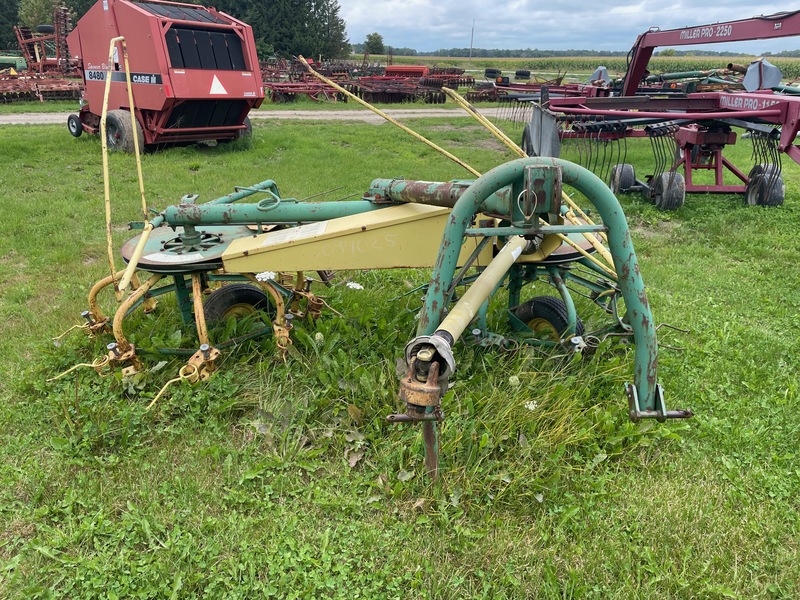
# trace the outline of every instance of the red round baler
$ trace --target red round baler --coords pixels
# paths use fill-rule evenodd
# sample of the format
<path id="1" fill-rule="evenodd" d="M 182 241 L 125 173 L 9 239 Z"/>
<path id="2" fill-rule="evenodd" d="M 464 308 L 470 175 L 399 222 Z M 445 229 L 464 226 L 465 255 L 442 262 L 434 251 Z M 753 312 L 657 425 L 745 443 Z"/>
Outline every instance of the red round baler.
<path id="1" fill-rule="evenodd" d="M 264 94 L 252 30 L 250 26 L 224 13 L 198 5 L 161 1 L 99 0 L 79 21 L 67 38 L 70 55 L 79 63 L 85 86 L 80 115 L 70 115 L 68 122 L 69 131 L 77 137 L 84 131 L 99 133 L 106 78 L 111 73 L 111 83 L 106 124 L 108 144 L 111 149 L 133 151 L 133 134 L 139 135 L 140 148 L 205 140 L 229 141 L 250 133 L 248 111 L 261 105 Z M 116 43 L 109 71 L 109 50 L 111 39 L 124 35 L 129 62 L 136 128 L 131 132 L 130 110 L 122 45 Z"/>

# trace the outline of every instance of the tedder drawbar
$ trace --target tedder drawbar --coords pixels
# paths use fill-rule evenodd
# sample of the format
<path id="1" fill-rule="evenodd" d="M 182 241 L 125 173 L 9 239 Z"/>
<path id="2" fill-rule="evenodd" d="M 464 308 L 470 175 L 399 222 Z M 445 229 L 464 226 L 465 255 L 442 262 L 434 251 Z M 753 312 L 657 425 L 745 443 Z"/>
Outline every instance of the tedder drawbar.
<path id="1" fill-rule="evenodd" d="M 323 202 L 282 198 L 276 183 L 269 179 L 200 205 L 192 194 L 158 212 L 147 207 L 141 180 L 143 221 L 137 225 L 142 233 L 125 243 L 120 251 L 127 266 L 118 270 L 111 238 L 110 201 L 105 197 L 110 274 L 91 288 L 82 326 L 92 335 L 113 334 L 106 353 L 89 365 L 99 372 L 120 368 L 123 375 L 133 375 L 143 369 L 141 357 L 126 333 L 126 320 L 134 310 L 155 311 L 159 296 L 174 295 L 183 323 L 194 326 L 196 347 L 162 350 L 190 357 L 174 381 L 204 381 L 214 372 L 224 351 L 245 338 L 272 332 L 278 352 L 286 352 L 291 344 L 291 329 L 301 319 L 317 319 L 326 303 L 313 292 L 309 272 L 403 268 L 432 269 L 419 314 L 416 334 L 407 342 L 399 394 L 406 411 L 387 416 L 394 423 L 422 423 L 428 471 L 435 476 L 438 470 L 438 423 L 444 418 L 440 402 L 457 370 L 458 341 L 465 337 L 485 345 L 527 343 L 590 352 L 605 336 L 619 336 L 635 344 L 633 378 L 626 386 L 630 419 L 654 418 L 661 421 L 692 416 L 689 410 L 667 410 L 657 377 L 658 351 L 655 326 L 627 222 L 617 198 L 597 176 L 585 168 L 558 158 L 527 157 L 512 160 L 482 175 L 461 162 L 477 179 L 436 182 L 399 179 L 374 179 L 361 199 Z M 269 316 L 261 330 L 223 341 L 209 324 L 254 313 Z M 503 331 L 488 331 L 490 299 L 501 290 L 507 299 Z M 586 309 L 594 305 L 606 319 L 589 333 L 578 315 L 573 294 L 580 295 Z M 113 314 L 104 313 L 97 296 L 105 289 L 114 289 L 119 305 Z M 586 198 L 592 207 L 587 213 L 562 189 L 566 186 Z M 531 290 L 535 282 L 548 284 L 555 294 L 532 296 Z M 505 137 L 505 141 L 521 157 L 524 152 Z"/>

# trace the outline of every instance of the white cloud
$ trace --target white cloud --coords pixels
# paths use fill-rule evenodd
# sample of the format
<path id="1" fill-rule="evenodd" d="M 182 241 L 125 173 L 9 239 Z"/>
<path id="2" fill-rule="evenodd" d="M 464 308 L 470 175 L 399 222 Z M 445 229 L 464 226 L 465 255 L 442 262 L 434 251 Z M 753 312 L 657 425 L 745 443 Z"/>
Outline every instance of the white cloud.
<path id="1" fill-rule="evenodd" d="M 402 0 L 340 0 L 340 13 L 347 23 L 351 43 L 363 42 L 368 33 L 379 32 L 388 46 L 413 48 L 419 51 L 431 51 L 444 48 L 468 48 L 474 22 L 473 48 L 536 49 L 628 50 L 638 35 L 652 27 L 667 29 L 745 19 L 787 10 L 786 5 L 769 2 L 756 6 L 749 0 L 735 0 L 718 3 L 695 4 L 682 0 L 666 3 L 654 0 L 595 2 L 576 0 L 546 3 L 529 0 Z M 761 52 L 800 48 L 800 38 L 791 37 L 723 45 L 705 45 L 704 49 L 740 51 L 756 54 Z"/>

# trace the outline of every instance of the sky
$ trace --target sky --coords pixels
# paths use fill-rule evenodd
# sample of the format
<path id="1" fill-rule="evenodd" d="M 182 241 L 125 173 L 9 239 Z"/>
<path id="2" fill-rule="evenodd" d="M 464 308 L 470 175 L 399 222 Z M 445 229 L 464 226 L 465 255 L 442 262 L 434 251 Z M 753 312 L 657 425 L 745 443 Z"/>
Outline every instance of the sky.
<path id="1" fill-rule="evenodd" d="M 339 0 L 340 14 L 346 22 L 350 43 L 362 43 L 369 33 L 378 32 L 387 46 L 412 48 L 422 52 L 450 48 L 516 49 L 564 50 L 571 49 L 626 51 L 631 48 L 638 35 L 655 26 L 663 30 L 738 20 L 780 12 L 800 10 L 800 5 L 792 6 L 769 2 L 758 4 L 750 0 L 691 2 L 684 0 L 635 1 L 559 0 L 544 1 L 524 0 Z M 800 36 L 768 40 L 694 46 L 699 49 L 740 52 L 754 54 L 800 49 Z M 474 25 L 472 45 L 470 40 Z"/>

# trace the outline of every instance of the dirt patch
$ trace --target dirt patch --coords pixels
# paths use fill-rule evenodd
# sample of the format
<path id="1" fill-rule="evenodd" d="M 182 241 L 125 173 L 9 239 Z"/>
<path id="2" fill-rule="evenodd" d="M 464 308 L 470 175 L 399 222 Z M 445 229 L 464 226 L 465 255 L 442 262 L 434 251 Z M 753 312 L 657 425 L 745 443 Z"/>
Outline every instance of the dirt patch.
<path id="1" fill-rule="evenodd" d="M 634 234 L 644 239 L 649 239 L 669 236 L 676 230 L 681 227 L 681 224 L 677 222 L 664 220 L 653 223 L 641 223 L 633 226 L 632 231 Z"/>

